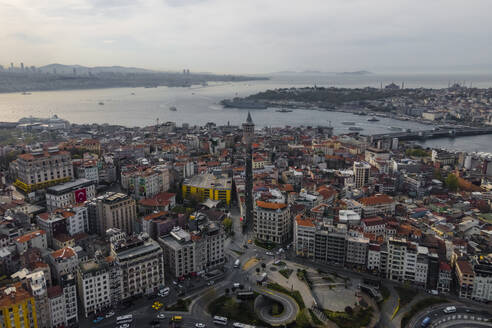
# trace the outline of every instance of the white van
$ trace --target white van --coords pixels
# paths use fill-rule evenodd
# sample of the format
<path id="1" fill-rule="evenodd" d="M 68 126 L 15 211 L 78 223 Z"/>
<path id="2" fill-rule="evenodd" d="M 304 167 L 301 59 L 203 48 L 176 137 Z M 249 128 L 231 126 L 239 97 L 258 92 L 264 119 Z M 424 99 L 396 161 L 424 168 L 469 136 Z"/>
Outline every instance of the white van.
<path id="1" fill-rule="evenodd" d="M 240 264 L 240 260 L 238 259 L 236 259 L 234 263 L 234 268 L 239 268 Z"/>
<path id="2" fill-rule="evenodd" d="M 457 311 L 455 306 L 449 306 L 447 307 L 442 311 L 447 314 L 451 313 L 455 313 Z"/>

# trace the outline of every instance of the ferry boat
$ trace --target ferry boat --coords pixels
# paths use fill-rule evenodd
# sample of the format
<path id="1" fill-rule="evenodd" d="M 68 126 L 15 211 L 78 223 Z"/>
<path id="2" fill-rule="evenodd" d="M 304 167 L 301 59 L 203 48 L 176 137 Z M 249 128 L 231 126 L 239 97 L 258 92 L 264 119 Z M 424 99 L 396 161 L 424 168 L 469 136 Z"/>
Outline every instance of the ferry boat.
<path id="1" fill-rule="evenodd" d="M 352 131 L 361 131 L 364 129 L 360 127 L 349 127 L 349 130 Z"/>
<path id="2" fill-rule="evenodd" d="M 286 113 L 291 112 L 294 110 L 284 109 L 279 109 L 275 111 L 277 112 Z"/>
<path id="3" fill-rule="evenodd" d="M 388 129 L 392 131 L 402 131 L 402 128 L 398 127 L 389 127 Z"/>
<path id="4" fill-rule="evenodd" d="M 343 125 L 355 125 L 355 122 L 349 122 L 351 121 L 347 122 L 342 122 Z"/>
<path id="5" fill-rule="evenodd" d="M 101 105 L 104 105 L 104 102 L 101 101 L 97 104 Z"/>
<path id="6" fill-rule="evenodd" d="M 171 106 L 169 109 L 171 111 L 175 111 L 173 112 L 177 111 L 177 108 L 175 106 Z"/>
<path id="7" fill-rule="evenodd" d="M 367 120 L 370 122 L 376 122 L 380 120 L 374 116 L 369 119 Z"/>

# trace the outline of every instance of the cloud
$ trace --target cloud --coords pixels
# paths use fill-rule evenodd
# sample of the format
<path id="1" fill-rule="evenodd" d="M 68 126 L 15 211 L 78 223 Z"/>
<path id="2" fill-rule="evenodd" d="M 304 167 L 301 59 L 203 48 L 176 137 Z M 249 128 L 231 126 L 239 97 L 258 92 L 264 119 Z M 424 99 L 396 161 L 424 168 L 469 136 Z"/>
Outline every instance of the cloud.
<path id="1" fill-rule="evenodd" d="M 447 64 L 466 65 L 473 61 L 488 62 L 492 54 L 489 32 L 492 28 L 492 21 L 488 18 L 489 4 L 488 0 L 477 0 L 467 3 L 455 0 L 401 1 L 379 0 L 306 0 L 302 1 L 280 0 L 90 0 L 11 0 L 8 4 L 0 2 L 0 36 L 3 42 L 0 63 L 8 63 L 21 54 L 24 61 L 37 65 L 46 64 L 45 60 L 90 65 L 124 65 L 166 69 L 180 69 L 185 67 L 197 71 L 236 72 L 252 73 L 294 69 L 316 69 L 334 71 L 361 68 L 376 71 L 380 68 L 415 66 L 429 67 Z"/>

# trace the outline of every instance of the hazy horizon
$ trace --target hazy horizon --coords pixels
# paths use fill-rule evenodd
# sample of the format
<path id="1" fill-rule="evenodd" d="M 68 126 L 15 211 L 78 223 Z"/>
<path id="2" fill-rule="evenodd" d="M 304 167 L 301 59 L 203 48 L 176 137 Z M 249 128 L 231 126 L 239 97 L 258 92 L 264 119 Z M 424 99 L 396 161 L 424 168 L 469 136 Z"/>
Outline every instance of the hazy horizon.
<path id="1" fill-rule="evenodd" d="M 365 70 L 381 74 L 420 73 L 492 73 L 492 46 L 489 35 L 492 25 L 489 15 L 490 3 L 484 0 L 465 2 L 452 0 L 418 1 L 401 1 L 377 0 L 369 2 L 360 0 L 310 0 L 302 2 L 281 1 L 180 0 L 68 0 L 63 2 L 22 0 L 13 0 L 8 3 L 0 1 L 0 33 L 2 44 L 0 63 L 5 66 L 11 63 L 40 66 L 54 63 L 89 66 L 124 66 L 169 71 L 189 69 L 193 72 L 205 72 L 239 74 L 267 74 L 284 71 L 310 71 L 337 72 Z"/>

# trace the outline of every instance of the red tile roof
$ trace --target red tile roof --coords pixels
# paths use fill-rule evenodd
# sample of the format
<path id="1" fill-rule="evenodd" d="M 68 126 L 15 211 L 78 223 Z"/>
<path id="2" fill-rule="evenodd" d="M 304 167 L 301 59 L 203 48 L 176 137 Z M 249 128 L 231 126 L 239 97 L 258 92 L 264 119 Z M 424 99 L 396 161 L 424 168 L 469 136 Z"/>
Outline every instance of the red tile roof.
<path id="1" fill-rule="evenodd" d="M 358 201 L 362 204 L 366 206 L 369 206 L 383 204 L 388 204 L 393 203 L 393 198 L 387 195 L 383 194 L 382 194 L 372 196 L 368 197 L 362 198 Z"/>
<path id="2" fill-rule="evenodd" d="M 47 233 L 43 230 L 36 230 L 23 235 L 15 239 L 16 242 L 20 243 L 24 243 L 29 241 L 39 236 L 44 235 Z"/>
<path id="3" fill-rule="evenodd" d="M 287 206 L 287 204 L 281 203 L 274 203 L 262 201 L 257 201 L 256 203 L 258 207 L 264 208 L 267 209 L 273 209 L 273 210 L 286 208 Z"/>

